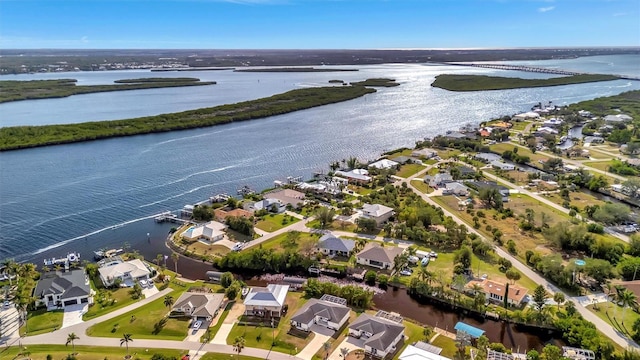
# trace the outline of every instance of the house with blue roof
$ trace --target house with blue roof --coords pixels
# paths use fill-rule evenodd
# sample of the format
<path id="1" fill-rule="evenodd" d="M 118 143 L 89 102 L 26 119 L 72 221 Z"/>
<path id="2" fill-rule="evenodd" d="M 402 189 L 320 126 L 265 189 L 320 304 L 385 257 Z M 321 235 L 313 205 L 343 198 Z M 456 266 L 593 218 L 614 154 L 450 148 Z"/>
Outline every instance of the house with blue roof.
<path id="1" fill-rule="evenodd" d="M 289 289 L 289 285 L 268 284 L 267 287 L 255 287 L 251 288 L 244 301 L 245 309 L 245 315 L 271 318 L 273 317 L 280 318 L 283 314 L 287 293 Z"/>

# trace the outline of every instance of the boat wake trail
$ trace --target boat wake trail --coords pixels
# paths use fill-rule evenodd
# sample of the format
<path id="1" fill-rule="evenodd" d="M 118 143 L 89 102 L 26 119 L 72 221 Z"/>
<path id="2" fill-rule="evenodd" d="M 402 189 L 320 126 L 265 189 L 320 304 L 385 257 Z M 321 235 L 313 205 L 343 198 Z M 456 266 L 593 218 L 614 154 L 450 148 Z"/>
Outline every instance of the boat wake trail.
<path id="1" fill-rule="evenodd" d="M 67 244 L 74 241 L 81 239 L 103 232 L 107 230 L 116 228 L 137 222 L 153 218 L 160 214 L 154 214 L 156 215 L 151 215 L 127 221 L 106 227 L 86 234 L 69 239 L 59 242 L 43 248 L 37 250 L 30 255 L 36 255 L 47 251 Z"/>

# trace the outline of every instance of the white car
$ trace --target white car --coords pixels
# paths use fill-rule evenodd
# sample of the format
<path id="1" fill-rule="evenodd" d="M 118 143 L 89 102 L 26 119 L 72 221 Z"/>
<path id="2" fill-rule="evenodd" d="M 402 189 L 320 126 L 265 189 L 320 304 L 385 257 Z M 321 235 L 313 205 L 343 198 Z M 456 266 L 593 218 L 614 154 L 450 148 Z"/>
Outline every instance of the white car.
<path id="1" fill-rule="evenodd" d="M 404 276 L 410 276 L 412 273 L 413 272 L 409 269 L 404 269 L 400 271 L 400 274 Z"/>
<path id="2" fill-rule="evenodd" d="M 141 287 L 145 288 L 149 285 L 148 284 L 146 280 L 140 280 L 139 282 L 141 286 Z"/>
<path id="3" fill-rule="evenodd" d="M 199 321 L 199 320 L 195 322 L 192 328 L 193 328 L 194 331 L 196 331 L 201 327 L 202 323 L 202 321 Z"/>
<path id="4" fill-rule="evenodd" d="M 10 302 L 8 301 L 4 301 L 3 308 L 6 309 L 10 308 Z"/>
<path id="5" fill-rule="evenodd" d="M 240 251 L 244 246 L 244 244 L 242 243 L 237 243 L 233 246 L 232 250 L 235 251 Z"/>

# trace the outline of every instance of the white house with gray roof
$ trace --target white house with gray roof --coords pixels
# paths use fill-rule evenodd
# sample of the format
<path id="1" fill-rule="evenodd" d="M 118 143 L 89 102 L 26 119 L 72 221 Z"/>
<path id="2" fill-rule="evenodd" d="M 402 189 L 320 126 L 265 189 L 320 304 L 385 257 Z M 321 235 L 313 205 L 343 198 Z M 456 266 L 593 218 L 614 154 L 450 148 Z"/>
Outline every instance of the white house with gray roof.
<path id="1" fill-rule="evenodd" d="M 397 162 L 387 159 L 382 159 L 373 163 L 369 164 L 369 167 L 371 167 L 379 169 L 389 169 L 398 167 L 400 164 Z"/>
<path id="2" fill-rule="evenodd" d="M 349 327 L 349 336 L 355 337 L 364 341 L 363 345 L 366 354 L 381 358 L 385 358 L 387 355 L 392 354 L 397 350 L 396 346 L 404 338 L 404 325 L 400 322 L 393 321 L 382 317 L 369 315 L 363 312 Z"/>
<path id="3" fill-rule="evenodd" d="M 89 280 L 84 269 L 78 269 L 64 272 L 50 272 L 44 273 L 38 282 L 34 291 L 34 295 L 36 298 L 36 306 L 45 305 L 50 310 L 67 307 L 65 306 L 80 304 L 92 304 L 93 300 L 92 291 L 90 287 Z"/>
<path id="4" fill-rule="evenodd" d="M 391 217 L 395 214 L 393 209 L 389 207 L 383 205 L 377 204 L 363 204 L 362 211 L 363 217 L 375 220 L 378 226 L 379 225 L 385 222 Z"/>
<path id="5" fill-rule="evenodd" d="M 350 239 L 343 239 L 336 237 L 331 234 L 326 234 L 320 238 L 316 249 L 326 255 L 335 255 L 348 257 L 353 250 L 355 246 L 355 241 Z"/>
<path id="6" fill-rule="evenodd" d="M 441 187 L 450 182 L 454 181 L 452 176 L 448 173 L 438 173 L 434 175 L 429 175 L 425 176 L 424 180 L 425 184 L 426 182 L 430 187 L 435 188 Z"/>
<path id="7" fill-rule="evenodd" d="M 210 321 L 215 317 L 223 304 L 224 294 L 196 292 L 184 292 L 172 306 L 170 317 L 188 317 L 192 318 L 192 321 Z"/>
<path id="8" fill-rule="evenodd" d="M 98 269 L 100 278 L 106 288 L 107 287 L 112 286 L 118 278 L 122 285 L 132 287 L 136 281 L 144 280 L 148 280 L 151 274 L 151 272 L 143 262 L 139 259 L 135 259 L 129 261 L 112 264 Z"/>
<path id="9" fill-rule="evenodd" d="M 244 300 L 245 310 L 245 315 L 251 316 L 268 317 L 281 317 L 283 313 L 283 307 L 285 306 L 286 296 L 289 289 L 289 285 L 270 284 L 266 287 L 252 287 Z"/>
<path id="10" fill-rule="evenodd" d="M 380 245 L 373 243 L 368 243 L 363 250 L 356 254 L 356 261 L 358 264 L 365 265 L 382 269 L 391 269 L 393 266 L 395 257 L 403 253 L 404 250 L 400 247 L 390 246 L 381 247 Z"/>
<path id="11" fill-rule="evenodd" d="M 339 330 L 349 320 L 350 308 L 346 306 L 346 299 L 324 294 L 321 299 L 311 299 L 300 308 L 291 318 L 291 325 L 300 330 L 309 332 L 314 324 L 325 327 L 332 330 Z"/>

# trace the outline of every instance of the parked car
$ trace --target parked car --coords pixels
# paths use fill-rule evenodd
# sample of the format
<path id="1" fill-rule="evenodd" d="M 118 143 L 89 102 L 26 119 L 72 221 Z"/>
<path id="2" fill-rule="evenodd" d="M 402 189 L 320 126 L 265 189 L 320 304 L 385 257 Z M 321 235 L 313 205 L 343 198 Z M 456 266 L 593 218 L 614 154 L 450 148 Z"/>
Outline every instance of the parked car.
<path id="1" fill-rule="evenodd" d="M 239 242 L 235 244 L 232 249 L 234 251 L 240 251 L 244 246 L 244 244 Z"/>
<path id="2" fill-rule="evenodd" d="M 141 287 L 146 288 L 148 285 L 147 281 L 143 279 L 144 280 L 140 280 L 139 282 L 141 286 Z"/>
<path id="3" fill-rule="evenodd" d="M 4 309 L 6 309 L 10 308 L 10 302 L 8 301 L 4 301 L 3 306 Z"/>
<path id="4" fill-rule="evenodd" d="M 400 271 L 400 274 L 404 276 L 410 276 L 412 273 L 411 269 L 404 269 Z"/>
<path id="5" fill-rule="evenodd" d="M 199 320 L 195 322 L 192 328 L 193 328 L 194 331 L 196 331 L 201 327 L 202 323 L 202 321 L 199 321 Z"/>

